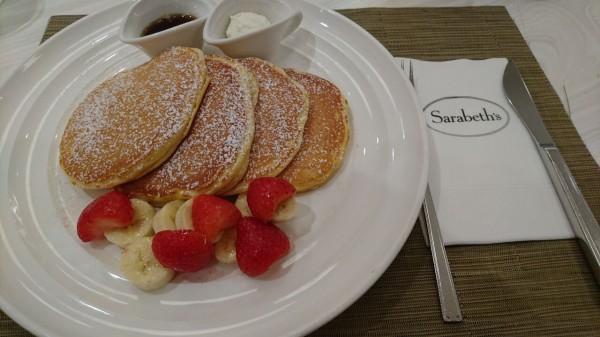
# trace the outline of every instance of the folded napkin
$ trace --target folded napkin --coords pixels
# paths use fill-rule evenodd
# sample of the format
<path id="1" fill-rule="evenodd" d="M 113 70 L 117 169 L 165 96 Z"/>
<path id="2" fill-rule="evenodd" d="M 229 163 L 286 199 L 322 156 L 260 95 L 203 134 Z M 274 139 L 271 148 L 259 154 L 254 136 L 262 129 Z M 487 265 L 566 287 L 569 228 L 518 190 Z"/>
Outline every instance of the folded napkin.
<path id="1" fill-rule="evenodd" d="M 415 80 L 415 88 L 422 105 L 429 132 L 430 160 L 429 182 L 445 245 L 494 243 L 503 242 L 570 238 L 574 235 L 532 139 L 524 125 L 505 97 L 502 85 L 502 76 L 507 63 L 506 59 L 458 60 L 443 62 L 429 62 L 412 60 Z"/>

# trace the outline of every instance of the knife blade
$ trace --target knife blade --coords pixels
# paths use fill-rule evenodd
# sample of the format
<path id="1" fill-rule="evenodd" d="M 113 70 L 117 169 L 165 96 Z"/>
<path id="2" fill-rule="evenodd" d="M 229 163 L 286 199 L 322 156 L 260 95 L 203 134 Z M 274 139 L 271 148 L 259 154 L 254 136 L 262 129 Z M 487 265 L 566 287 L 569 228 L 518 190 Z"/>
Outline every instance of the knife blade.
<path id="1" fill-rule="evenodd" d="M 582 194 L 565 161 L 545 127 L 538 110 L 518 69 L 512 61 L 508 61 L 503 77 L 503 86 L 506 97 L 525 125 L 536 143 L 540 156 L 567 217 L 579 242 L 585 253 L 588 261 L 598 283 L 600 284 L 600 227 Z"/>

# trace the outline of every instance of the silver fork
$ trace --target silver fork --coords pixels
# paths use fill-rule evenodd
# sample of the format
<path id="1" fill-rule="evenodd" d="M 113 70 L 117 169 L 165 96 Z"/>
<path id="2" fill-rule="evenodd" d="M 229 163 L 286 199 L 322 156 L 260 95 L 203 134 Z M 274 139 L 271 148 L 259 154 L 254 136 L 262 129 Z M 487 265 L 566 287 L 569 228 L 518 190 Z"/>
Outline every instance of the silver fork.
<path id="1" fill-rule="evenodd" d="M 431 250 L 436 278 L 441 310 L 444 321 L 449 322 L 458 322 L 462 321 L 462 316 L 446 252 L 441 235 L 437 216 L 435 210 L 429 185 L 427 184 L 423 205 L 419 217 L 420 225 L 424 235 L 426 244 Z M 414 88 L 415 84 L 412 60 L 409 64 L 409 80 Z M 404 71 L 404 60 L 401 60 L 401 67 Z"/>

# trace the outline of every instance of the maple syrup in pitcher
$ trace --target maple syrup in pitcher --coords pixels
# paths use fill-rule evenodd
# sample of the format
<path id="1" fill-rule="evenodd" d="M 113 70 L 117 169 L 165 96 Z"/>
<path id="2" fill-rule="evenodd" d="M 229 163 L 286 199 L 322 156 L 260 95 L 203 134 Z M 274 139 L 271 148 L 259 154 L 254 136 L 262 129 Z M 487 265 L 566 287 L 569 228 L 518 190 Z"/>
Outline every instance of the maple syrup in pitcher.
<path id="1" fill-rule="evenodd" d="M 196 19 L 196 17 L 190 14 L 183 14 L 178 13 L 174 14 L 168 14 L 161 17 L 155 20 L 145 27 L 141 35 L 142 37 L 160 32 L 185 23 L 192 21 Z"/>

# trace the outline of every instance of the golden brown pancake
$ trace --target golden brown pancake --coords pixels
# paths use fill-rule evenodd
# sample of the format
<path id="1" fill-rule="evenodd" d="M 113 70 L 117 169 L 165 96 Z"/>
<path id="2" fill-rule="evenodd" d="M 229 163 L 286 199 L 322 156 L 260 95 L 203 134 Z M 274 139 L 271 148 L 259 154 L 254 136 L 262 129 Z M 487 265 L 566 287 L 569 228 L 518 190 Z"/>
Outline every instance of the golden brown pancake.
<path id="1" fill-rule="evenodd" d="M 60 143 L 60 163 L 63 169 L 72 182 L 84 188 L 96 189 L 112 187 L 137 178 L 155 168 L 170 156 L 188 132 L 209 81 L 204 55 L 199 49 L 176 47 L 164 52 L 142 65 L 122 72 L 104 82 L 90 92 L 76 108 L 67 124 Z"/>
<path id="2" fill-rule="evenodd" d="M 238 194 L 246 191 L 249 183 L 257 177 L 270 176 L 277 176 L 289 163 L 299 150 L 308 113 L 308 97 L 304 88 L 297 82 L 293 80 L 280 68 L 266 61 L 255 58 L 245 58 L 238 60 L 257 78 L 259 90 L 258 99 L 255 110 L 255 135 L 250 154 L 250 158 L 247 170 L 243 178 L 236 186 L 221 194 L 228 195 Z"/>
<path id="3" fill-rule="evenodd" d="M 238 62 L 228 57 L 206 56 L 206 62 L 211 80 L 189 133 L 170 158 L 153 171 L 138 179 L 118 187 L 118 189 L 127 193 L 132 197 L 144 199 L 159 205 L 175 199 L 188 199 L 200 194 L 213 194 L 237 184 L 246 172 L 251 147 L 254 135 L 254 109 L 257 101 L 258 87 L 254 77 Z"/>
<path id="4" fill-rule="evenodd" d="M 303 140 L 299 151 L 291 162 L 278 177 L 288 180 L 299 192 L 315 188 L 323 184 L 333 176 L 341 164 L 349 137 L 348 108 L 346 99 L 337 87 L 332 83 L 325 79 L 315 75 L 291 69 L 285 69 L 286 73 L 292 78 L 302 84 L 307 91 L 310 103 L 308 117 L 304 130 Z"/>

